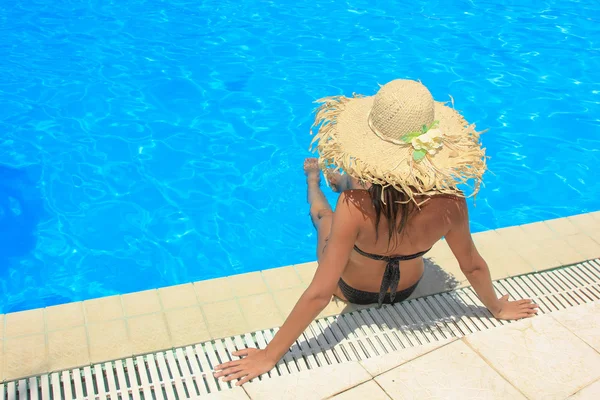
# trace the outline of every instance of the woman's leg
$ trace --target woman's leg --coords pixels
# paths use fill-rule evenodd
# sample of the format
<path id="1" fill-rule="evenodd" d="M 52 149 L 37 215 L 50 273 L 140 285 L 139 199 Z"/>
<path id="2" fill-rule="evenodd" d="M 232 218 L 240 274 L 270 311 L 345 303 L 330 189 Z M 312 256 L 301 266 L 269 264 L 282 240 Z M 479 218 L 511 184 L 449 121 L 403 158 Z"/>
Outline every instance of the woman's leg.
<path id="1" fill-rule="evenodd" d="M 320 261 L 327 243 L 331 230 L 333 218 L 333 211 L 324 194 L 320 187 L 320 180 L 319 169 L 317 163 L 317 159 L 313 158 L 309 158 L 305 160 L 304 168 L 307 176 L 308 194 L 308 200 L 310 207 L 310 217 L 317 231 L 317 260 Z M 338 286 L 334 295 L 342 300 L 347 301 Z"/>
<path id="2" fill-rule="evenodd" d="M 333 211 L 324 194 L 320 187 L 320 172 L 316 158 L 306 158 L 304 165 L 304 169 L 307 177 L 308 195 L 308 201 L 310 208 L 309 213 L 314 226 L 317 231 L 317 259 L 319 260 L 326 245 L 331 229 L 333 217 Z"/>

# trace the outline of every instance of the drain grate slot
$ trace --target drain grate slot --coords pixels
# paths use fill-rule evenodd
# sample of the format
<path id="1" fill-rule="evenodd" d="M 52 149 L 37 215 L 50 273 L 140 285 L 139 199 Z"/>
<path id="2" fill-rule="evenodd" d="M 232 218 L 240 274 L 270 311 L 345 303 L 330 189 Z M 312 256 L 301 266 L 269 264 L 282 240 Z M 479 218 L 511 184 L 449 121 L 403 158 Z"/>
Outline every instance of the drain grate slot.
<path id="1" fill-rule="evenodd" d="M 437 294 L 393 305 L 384 305 L 381 309 L 369 308 L 334 317 L 322 318 L 312 323 L 272 372 L 260 379 L 300 372 L 321 366 L 361 360 L 403 349 L 454 337 L 458 337 L 504 325 L 511 322 L 496 320 L 482 304 L 471 287 L 466 287 L 452 292 Z M 62 400 L 77 399 L 98 400 L 187 399 L 199 397 L 231 388 L 231 384 L 217 381 L 212 374 L 213 367 L 219 363 L 232 360 L 234 351 L 249 347 L 265 347 L 279 329 L 274 328 L 161 352 L 13 381 L 0 384 L 0 400 Z M 532 298 L 540 307 L 540 312 L 544 314 L 595 301 L 600 300 L 600 260 L 592 260 L 577 265 L 495 281 L 493 286 L 500 295 L 509 294 L 513 299 Z"/>

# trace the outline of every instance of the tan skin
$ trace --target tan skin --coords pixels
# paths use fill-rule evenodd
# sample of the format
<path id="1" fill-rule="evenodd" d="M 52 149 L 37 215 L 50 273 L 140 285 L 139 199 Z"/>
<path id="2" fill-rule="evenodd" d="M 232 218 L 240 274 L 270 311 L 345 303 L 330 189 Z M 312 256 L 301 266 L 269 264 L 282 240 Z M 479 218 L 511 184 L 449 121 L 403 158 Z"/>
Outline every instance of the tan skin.
<path id="1" fill-rule="evenodd" d="M 386 263 L 361 256 L 353 250 L 355 244 L 366 252 L 390 256 L 416 253 L 429 249 L 444 236 L 462 271 L 483 303 L 497 319 L 513 320 L 534 316 L 539 308 L 530 300 L 509 301 L 507 296 L 497 298 L 493 288 L 488 266 L 475 247 L 470 233 L 467 204 L 463 198 L 452 196 L 434 196 L 412 213 L 402 235 L 397 235 L 388 243 L 389 236 L 387 222 L 382 218 L 378 227 L 379 239 L 377 241 L 374 221 L 375 211 L 367 190 L 355 179 L 337 174 L 328 176 L 333 189 L 341 192 L 334 213 L 320 188 L 320 178 L 317 159 L 310 158 L 305 161 L 304 169 L 307 176 L 308 196 L 311 217 L 317 230 L 317 247 L 318 267 L 312 282 L 303 294 L 279 331 L 265 349 L 245 349 L 232 354 L 243 358 L 216 366 L 215 377 L 224 377 L 223 381 L 237 380 L 239 386 L 271 370 L 308 326 L 329 303 L 333 295 L 344 298 L 338 287 L 340 277 L 351 286 L 362 291 L 378 292 Z M 424 269 L 423 258 L 402 262 L 402 270 L 398 290 L 402 290 L 415 284 L 423 274 Z"/>

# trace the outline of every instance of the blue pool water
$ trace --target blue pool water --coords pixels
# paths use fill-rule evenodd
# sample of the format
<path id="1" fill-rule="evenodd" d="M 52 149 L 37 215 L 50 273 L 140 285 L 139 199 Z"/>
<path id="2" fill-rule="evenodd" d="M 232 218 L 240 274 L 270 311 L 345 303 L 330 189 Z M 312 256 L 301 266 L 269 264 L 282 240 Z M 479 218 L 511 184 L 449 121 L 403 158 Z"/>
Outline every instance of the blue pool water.
<path id="1" fill-rule="evenodd" d="M 480 128 L 490 131 L 482 138 L 491 158 L 485 186 L 471 214 L 475 231 L 600 210 L 600 4 L 597 0 L 567 1 L 377 1 L 233 0 L 17 1 L 0 3 L 0 312 L 8 312 L 314 260 L 315 234 L 307 216 L 302 162 L 307 153 L 314 100 L 327 95 L 375 92 L 377 85 L 399 77 L 421 79 L 439 100 L 454 98 L 457 107 Z"/>

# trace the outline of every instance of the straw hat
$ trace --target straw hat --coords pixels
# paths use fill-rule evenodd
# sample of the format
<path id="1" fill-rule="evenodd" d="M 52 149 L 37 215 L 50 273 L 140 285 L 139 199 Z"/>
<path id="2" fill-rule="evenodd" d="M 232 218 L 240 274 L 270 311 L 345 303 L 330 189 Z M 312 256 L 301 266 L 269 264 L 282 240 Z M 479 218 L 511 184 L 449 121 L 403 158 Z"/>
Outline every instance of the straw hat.
<path id="1" fill-rule="evenodd" d="M 318 108 L 313 128 L 318 128 L 310 148 L 318 151 L 320 168 L 325 172 L 327 168 L 334 168 L 362 181 L 393 187 L 404 192 L 415 202 L 415 195 L 421 194 L 429 196 L 442 193 L 464 196 L 457 186 L 474 179 L 471 196 L 478 192 L 482 176 L 486 168 L 485 150 L 481 146 L 478 132 L 454 109 L 434 100 L 428 89 L 419 82 L 408 80 L 394 80 L 382 86 L 376 95 L 367 97 L 355 95 L 351 98 L 340 96 L 326 98 L 316 101 L 323 104 Z"/>

